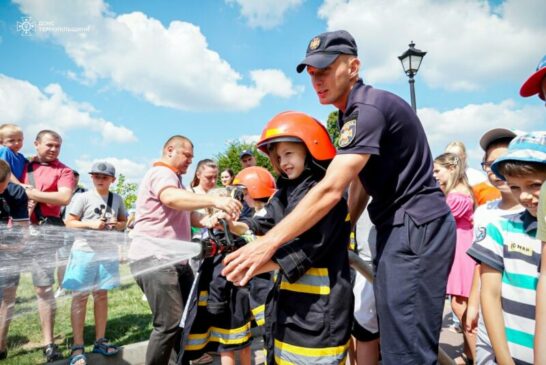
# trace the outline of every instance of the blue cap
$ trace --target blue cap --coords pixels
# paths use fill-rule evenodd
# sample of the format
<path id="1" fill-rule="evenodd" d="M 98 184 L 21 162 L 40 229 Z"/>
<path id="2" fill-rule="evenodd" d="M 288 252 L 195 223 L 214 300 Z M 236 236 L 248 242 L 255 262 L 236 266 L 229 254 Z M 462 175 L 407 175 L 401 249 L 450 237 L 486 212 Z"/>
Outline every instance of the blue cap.
<path id="1" fill-rule="evenodd" d="M 355 41 L 351 34 L 344 30 L 337 30 L 339 31 L 326 32 L 314 37 L 309 43 L 307 49 L 305 58 L 297 67 L 297 72 L 300 73 L 304 70 L 306 66 L 311 66 L 320 69 L 325 68 L 335 61 L 340 54 L 344 54 L 357 56 L 357 46 Z"/>
<path id="2" fill-rule="evenodd" d="M 253 155 L 252 151 L 247 149 L 248 150 L 244 150 L 240 153 L 239 158 L 241 159 L 245 156 L 250 155 L 248 156 L 253 156 Z"/>
<path id="3" fill-rule="evenodd" d="M 525 82 L 521 87 L 520 92 L 521 97 L 528 97 L 533 95 L 538 94 L 542 100 L 546 100 L 543 92 L 542 91 L 542 81 L 546 75 L 546 54 L 541 60 L 536 68 L 536 72 L 531 75 Z"/>
<path id="4" fill-rule="evenodd" d="M 546 131 L 541 131 L 537 132 L 533 132 L 521 135 L 516 137 L 510 142 L 507 153 L 495 160 L 490 169 L 501 179 L 506 180 L 504 176 L 499 171 L 499 166 L 502 162 L 509 161 L 516 161 L 538 163 L 546 164 Z"/>

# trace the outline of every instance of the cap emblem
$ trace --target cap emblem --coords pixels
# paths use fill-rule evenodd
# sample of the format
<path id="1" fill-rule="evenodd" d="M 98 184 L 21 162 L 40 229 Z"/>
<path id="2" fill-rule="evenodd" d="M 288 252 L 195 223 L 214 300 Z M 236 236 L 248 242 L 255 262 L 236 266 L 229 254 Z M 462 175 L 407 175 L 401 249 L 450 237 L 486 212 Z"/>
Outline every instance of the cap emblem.
<path id="1" fill-rule="evenodd" d="M 310 41 L 309 45 L 309 49 L 312 50 L 316 50 L 319 46 L 321 41 L 319 37 L 315 37 Z"/>

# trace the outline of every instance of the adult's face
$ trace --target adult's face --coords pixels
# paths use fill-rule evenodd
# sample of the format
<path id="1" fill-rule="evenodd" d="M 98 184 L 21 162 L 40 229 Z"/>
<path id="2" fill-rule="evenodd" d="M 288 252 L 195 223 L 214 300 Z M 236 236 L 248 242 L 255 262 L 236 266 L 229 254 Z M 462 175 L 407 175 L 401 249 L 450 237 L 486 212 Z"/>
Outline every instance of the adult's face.
<path id="1" fill-rule="evenodd" d="M 34 142 L 36 149 L 37 155 L 40 161 L 47 163 L 57 160 L 60 153 L 62 141 L 49 134 L 46 134 L 41 137 L 41 139 Z"/>
<path id="2" fill-rule="evenodd" d="M 335 61 L 326 68 L 320 69 L 311 66 L 307 66 L 307 71 L 311 79 L 312 85 L 318 97 L 320 103 L 324 105 L 331 104 L 339 109 L 344 110 L 347 102 L 348 96 L 352 87 L 354 78 L 354 72 L 358 73 L 358 63 L 358 59 L 344 55 L 340 55 Z M 352 64 L 355 61 L 356 65 Z"/>
<path id="3" fill-rule="evenodd" d="M 206 193 L 210 190 L 215 187 L 218 176 L 218 169 L 209 166 L 205 166 L 201 171 L 197 172 L 197 176 L 199 179 L 199 185 Z"/>
<path id="4" fill-rule="evenodd" d="M 252 167 L 252 166 L 256 166 L 256 160 L 254 156 L 252 155 L 246 155 L 241 158 L 241 164 L 243 168 Z"/>
<path id="5" fill-rule="evenodd" d="M 495 175 L 491 169 L 491 164 L 498 158 L 507 153 L 507 146 L 500 147 L 496 147 L 488 149 L 488 153 L 483 162 L 483 169 L 486 173 L 489 181 L 492 185 L 500 191 L 504 193 L 509 193 L 510 189 L 506 182 Z"/>
<path id="6" fill-rule="evenodd" d="M 229 172 L 227 171 L 223 171 L 220 175 L 220 179 L 223 186 L 227 186 L 231 185 L 233 178 Z"/>
<path id="7" fill-rule="evenodd" d="M 437 163 L 434 163 L 434 167 L 433 172 L 434 177 L 437 181 L 442 191 L 446 191 L 447 184 L 449 180 L 452 170 L 453 169 L 449 169 L 442 165 Z"/>
<path id="8" fill-rule="evenodd" d="M 183 141 L 173 147 L 172 152 L 170 159 L 170 164 L 179 171 L 180 174 L 185 174 L 192 161 L 193 157 L 193 148 L 190 143 Z"/>

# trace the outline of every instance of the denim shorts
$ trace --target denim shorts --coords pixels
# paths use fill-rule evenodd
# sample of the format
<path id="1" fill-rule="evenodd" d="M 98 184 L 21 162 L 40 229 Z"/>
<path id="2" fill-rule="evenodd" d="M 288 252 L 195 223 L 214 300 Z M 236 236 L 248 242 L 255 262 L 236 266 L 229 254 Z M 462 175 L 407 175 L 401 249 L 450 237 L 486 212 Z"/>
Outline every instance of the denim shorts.
<path id="1" fill-rule="evenodd" d="M 120 285 L 119 268 L 119 260 L 115 259 L 103 259 L 94 252 L 90 252 L 73 249 L 71 252 L 62 286 L 64 289 L 76 291 L 110 290 Z"/>

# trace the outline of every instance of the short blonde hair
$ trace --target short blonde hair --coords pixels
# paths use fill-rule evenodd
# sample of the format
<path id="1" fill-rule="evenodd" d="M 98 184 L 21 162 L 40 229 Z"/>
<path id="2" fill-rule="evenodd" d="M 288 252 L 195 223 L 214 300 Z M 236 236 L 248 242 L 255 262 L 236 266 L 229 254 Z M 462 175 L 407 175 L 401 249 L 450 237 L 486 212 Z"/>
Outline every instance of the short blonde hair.
<path id="1" fill-rule="evenodd" d="M 4 139 L 7 134 L 12 133 L 21 133 L 23 132 L 21 128 L 18 125 L 9 123 L 5 123 L 5 124 L 0 125 L 0 141 Z"/>

